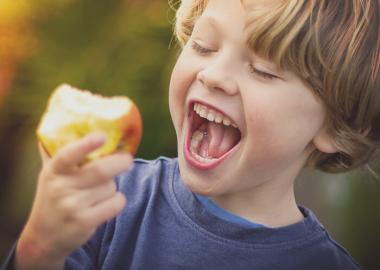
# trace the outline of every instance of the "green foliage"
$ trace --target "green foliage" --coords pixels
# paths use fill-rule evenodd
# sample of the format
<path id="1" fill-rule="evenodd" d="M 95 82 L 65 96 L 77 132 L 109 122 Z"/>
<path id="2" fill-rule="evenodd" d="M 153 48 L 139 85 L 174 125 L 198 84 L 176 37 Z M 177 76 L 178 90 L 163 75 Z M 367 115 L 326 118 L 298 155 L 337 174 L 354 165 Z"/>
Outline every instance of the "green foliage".
<path id="1" fill-rule="evenodd" d="M 17 78 L 8 101 L 8 109 L 14 114 L 24 114 L 30 117 L 30 132 L 34 129 L 40 116 L 44 109 L 48 97 L 53 89 L 61 83 L 66 82 L 78 87 L 109 95 L 121 94 L 130 96 L 138 105 L 142 113 L 144 122 L 144 136 L 139 156 L 151 159 L 159 154 L 175 155 L 174 131 L 171 126 L 168 110 L 167 97 L 168 82 L 173 61 L 176 52 L 168 46 L 172 37 L 171 26 L 167 15 L 169 10 L 166 2 L 158 1 L 152 5 L 149 1 L 96 1 L 84 0 L 77 1 L 55 12 L 53 16 L 46 20 L 39 22 L 36 28 L 39 44 L 37 52 L 19 70 Z"/>
<path id="2" fill-rule="evenodd" d="M 168 88 L 170 73 L 177 51 L 169 46 L 172 39 L 172 30 L 170 9 L 165 1 L 140 1 L 110 0 L 104 1 L 82 0 L 54 1 L 34 0 L 47 3 L 36 7 L 33 28 L 36 34 L 37 46 L 30 57 L 18 66 L 17 73 L 8 97 L 1 106 L 0 123 L 0 148 L 2 152 L 0 162 L 0 177 L 2 181 L 0 192 L 0 215 L 6 222 L 0 222 L 0 261 L 19 233 L 27 217 L 32 201 L 40 164 L 36 148 L 37 144 L 35 130 L 46 105 L 47 100 L 53 89 L 65 81 L 77 87 L 108 95 L 126 95 L 136 102 L 142 114 L 144 126 L 143 140 L 136 157 L 147 158 L 154 158 L 160 155 L 176 156 L 176 141 L 169 114 L 168 103 Z"/>

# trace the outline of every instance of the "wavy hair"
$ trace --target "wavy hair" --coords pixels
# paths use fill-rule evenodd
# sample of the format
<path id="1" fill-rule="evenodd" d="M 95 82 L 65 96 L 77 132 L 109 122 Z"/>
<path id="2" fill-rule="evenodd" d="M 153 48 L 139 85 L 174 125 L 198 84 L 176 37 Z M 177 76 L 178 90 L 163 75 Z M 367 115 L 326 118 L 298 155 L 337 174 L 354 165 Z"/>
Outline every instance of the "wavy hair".
<path id="1" fill-rule="evenodd" d="M 326 128 L 340 151 L 336 153 L 329 154 L 316 150 L 309 156 L 308 165 L 327 172 L 343 172 L 367 165 L 372 161 L 379 160 L 380 152 L 380 1 L 376 0 L 279 0 L 266 5 L 246 5 L 246 1 L 240 0 L 249 13 L 248 19 L 249 43 L 255 53 L 274 62 L 279 68 L 293 72 L 307 84 L 311 90 L 324 104 L 326 108 Z M 180 44 L 185 44 L 191 35 L 195 22 L 207 5 L 208 0 L 182 0 L 176 12 L 175 33 Z"/>

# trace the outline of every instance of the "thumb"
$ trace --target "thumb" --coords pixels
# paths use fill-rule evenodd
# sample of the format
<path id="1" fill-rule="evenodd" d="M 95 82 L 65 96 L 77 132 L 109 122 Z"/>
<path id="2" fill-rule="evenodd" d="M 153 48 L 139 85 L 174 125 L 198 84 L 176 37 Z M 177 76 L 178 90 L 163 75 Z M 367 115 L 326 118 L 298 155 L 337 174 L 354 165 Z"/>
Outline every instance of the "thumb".
<path id="1" fill-rule="evenodd" d="M 50 160 L 52 158 L 49 155 L 46 151 L 42 144 L 39 141 L 38 145 L 40 156 L 43 163 L 44 164 Z"/>

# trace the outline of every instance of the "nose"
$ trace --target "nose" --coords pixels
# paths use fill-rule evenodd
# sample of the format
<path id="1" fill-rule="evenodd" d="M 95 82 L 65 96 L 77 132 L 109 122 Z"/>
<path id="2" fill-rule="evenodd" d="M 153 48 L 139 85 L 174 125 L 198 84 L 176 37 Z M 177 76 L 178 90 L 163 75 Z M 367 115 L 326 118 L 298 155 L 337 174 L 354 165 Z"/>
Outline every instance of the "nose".
<path id="1" fill-rule="evenodd" d="M 231 68 L 225 68 L 229 65 L 226 63 L 215 62 L 205 67 L 197 73 L 197 78 L 207 89 L 212 90 L 216 90 L 221 91 L 229 95 L 234 95 L 238 93 L 238 85 L 230 69 Z"/>

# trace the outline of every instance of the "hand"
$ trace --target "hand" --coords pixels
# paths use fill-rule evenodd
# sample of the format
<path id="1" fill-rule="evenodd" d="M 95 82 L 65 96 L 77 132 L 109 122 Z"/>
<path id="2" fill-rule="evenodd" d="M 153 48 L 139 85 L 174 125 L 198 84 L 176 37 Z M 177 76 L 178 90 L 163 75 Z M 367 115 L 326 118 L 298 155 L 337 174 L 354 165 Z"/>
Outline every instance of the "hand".
<path id="1" fill-rule="evenodd" d="M 104 143 L 105 137 L 98 134 L 92 134 L 76 142 L 67 145 L 60 150 L 53 158 L 49 158 L 44 150 L 39 146 L 43 164 L 39 177 L 36 195 L 30 216 L 20 237 L 16 251 L 16 266 L 20 269 L 27 269 L 31 266 L 43 265 L 50 269 L 63 267 L 64 260 L 72 251 L 86 242 L 100 224 L 115 216 L 125 207 L 126 199 L 122 194 L 116 191 L 116 183 L 112 180 L 115 176 L 128 169 L 132 162 L 132 156 L 125 153 L 117 153 L 80 165 L 85 157 Z"/>

